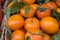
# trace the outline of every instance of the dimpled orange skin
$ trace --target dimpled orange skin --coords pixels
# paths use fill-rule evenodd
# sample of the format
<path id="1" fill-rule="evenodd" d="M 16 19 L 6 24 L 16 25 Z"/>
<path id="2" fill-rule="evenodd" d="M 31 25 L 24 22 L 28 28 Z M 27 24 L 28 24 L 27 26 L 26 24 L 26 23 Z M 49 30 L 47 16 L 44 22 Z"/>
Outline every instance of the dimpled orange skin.
<path id="1" fill-rule="evenodd" d="M 21 30 L 17 30 L 12 33 L 11 40 L 24 40 L 24 34 Z"/>
<path id="2" fill-rule="evenodd" d="M 24 6 L 24 7 L 20 9 L 20 13 L 23 17 L 28 18 L 30 18 L 34 16 L 35 12 L 35 11 L 30 5 L 30 8 L 28 12 L 26 13 L 25 14 L 25 10 L 27 6 L 28 5 Z"/>
<path id="3" fill-rule="evenodd" d="M 57 5 L 55 3 L 51 2 L 47 2 L 47 3 L 42 5 L 42 7 L 48 8 L 51 9 L 57 10 Z"/>
<path id="4" fill-rule="evenodd" d="M 36 0 L 31 1 L 33 0 L 23 0 L 25 3 L 30 4 L 34 4 L 34 3 Z"/>
<path id="5" fill-rule="evenodd" d="M 12 30 L 17 30 L 21 28 L 21 26 L 22 28 L 24 24 L 24 20 L 22 16 L 18 14 L 14 14 L 16 15 L 11 15 L 13 16 L 9 17 L 6 23 L 8 27 Z"/>
<path id="6" fill-rule="evenodd" d="M 42 36 L 38 34 L 39 35 L 30 34 L 32 33 L 28 32 L 25 34 L 25 40 L 26 40 L 26 39 L 29 35 L 30 39 L 31 40 L 43 40 L 43 37 Z"/>
<path id="7" fill-rule="evenodd" d="M 28 30 L 39 29 L 39 20 L 37 18 L 33 17 L 34 18 L 29 18 L 25 20 L 24 30 L 25 28 L 26 32 Z"/>
<path id="8" fill-rule="evenodd" d="M 57 20 L 51 17 L 47 17 L 43 18 L 40 22 L 40 23 L 42 30 L 49 34 L 53 34 L 57 32 L 59 30 L 59 26 Z"/>
<path id="9" fill-rule="evenodd" d="M 45 9 L 47 10 L 40 12 L 38 9 L 36 12 L 36 16 L 40 19 L 45 17 L 50 16 L 51 12 L 51 10 L 49 9 Z"/>

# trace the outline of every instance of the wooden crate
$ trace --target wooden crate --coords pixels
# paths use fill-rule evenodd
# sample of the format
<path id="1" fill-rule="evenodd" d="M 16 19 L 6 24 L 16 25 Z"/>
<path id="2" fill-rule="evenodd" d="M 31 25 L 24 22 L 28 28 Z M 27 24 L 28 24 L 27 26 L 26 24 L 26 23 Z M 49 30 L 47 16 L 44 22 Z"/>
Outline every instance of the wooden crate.
<path id="1" fill-rule="evenodd" d="M 9 40 L 9 34 L 6 29 L 5 26 L 6 28 L 6 21 L 7 19 L 5 14 L 4 17 L 2 21 L 1 27 L 0 27 L 2 30 L 1 37 L 0 35 L 0 40 Z M 2 8 L 3 11 L 6 10 L 6 7 L 8 3 L 8 0 L 6 0 L 4 4 L 3 5 L 3 10 Z"/>

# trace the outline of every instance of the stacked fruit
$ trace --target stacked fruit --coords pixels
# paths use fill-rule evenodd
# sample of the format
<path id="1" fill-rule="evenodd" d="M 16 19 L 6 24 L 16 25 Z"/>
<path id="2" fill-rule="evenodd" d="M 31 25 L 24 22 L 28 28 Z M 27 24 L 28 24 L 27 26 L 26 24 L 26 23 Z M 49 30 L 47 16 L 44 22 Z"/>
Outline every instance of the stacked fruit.
<path id="1" fill-rule="evenodd" d="M 18 1 L 20 0 L 16 1 L 18 0 L 14 0 L 8 4 L 7 9 L 5 13 L 8 19 L 7 20 L 6 25 L 10 30 L 11 28 L 12 33 L 11 38 L 11 40 L 51 40 L 51 35 L 50 37 L 51 33 L 53 35 L 59 31 L 60 19 L 59 21 L 60 17 L 60 12 L 58 11 L 60 11 L 58 7 L 60 6 L 58 2 L 60 2 L 60 1 L 53 2 L 50 0 L 43 0 L 45 1 L 41 0 L 22 0 Z M 21 3 L 22 3 L 22 5 L 18 5 Z M 24 4 L 24 5 L 23 6 L 23 4 Z M 23 7 L 20 7 L 21 6 Z M 59 15 L 58 16 L 58 14 L 59 14 Z"/>

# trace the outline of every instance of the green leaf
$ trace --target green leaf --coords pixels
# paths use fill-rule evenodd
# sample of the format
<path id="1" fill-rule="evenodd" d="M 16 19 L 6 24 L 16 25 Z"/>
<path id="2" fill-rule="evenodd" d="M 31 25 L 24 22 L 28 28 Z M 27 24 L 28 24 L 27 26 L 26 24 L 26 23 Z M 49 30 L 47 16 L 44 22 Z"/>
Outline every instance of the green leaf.
<path id="1" fill-rule="evenodd" d="M 30 40 L 30 36 L 29 35 L 26 39 L 26 40 Z"/>
<path id="2" fill-rule="evenodd" d="M 11 36 L 12 32 L 7 26 L 6 26 L 5 28 Z"/>
<path id="3" fill-rule="evenodd" d="M 5 13 L 8 19 L 10 15 L 15 13 L 18 12 L 19 12 L 20 8 L 24 6 L 25 4 L 22 5 L 22 2 L 14 1 L 10 8 L 7 8 L 4 13 Z"/>
<path id="4" fill-rule="evenodd" d="M 54 40 L 54 37 L 52 35 L 51 40 Z"/>
<path id="5" fill-rule="evenodd" d="M 14 13 L 19 11 L 22 5 L 20 2 L 16 1 L 17 2 L 14 2 L 12 6 L 10 8 L 11 13 Z"/>
<path id="6" fill-rule="evenodd" d="M 27 14 L 30 9 L 30 6 L 28 4 L 27 7 L 25 9 L 25 14 Z"/>
<path id="7" fill-rule="evenodd" d="M 10 16 L 10 9 L 8 9 L 3 13 L 5 13 L 7 18 L 11 17 Z"/>
<path id="8" fill-rule="evenodd" d="M 36 0 L 37 3 L 44 3 L 44 0 Z"/>
<path id="9" fill-rule="evenodd" d="M 58 21 L 59 19 L 58 13 L 54 10 L 51 10 L 51 16 L 57 19 Z"/>
<path id="10" fill-rule="evenodd" d="M 12 2 L 14 0 L 9 0 L 9 2 Z"/>
<path id="11" fill-rule="evenodd" d="M 41 34 L 39 35 L 42 35 L 44 37 L 46 35 L 41 29 L 39 33 Z"/>
<path id="12" fill-rule="evenodd" d="M 42 5 L 42 3 L 39 3 L 40 8 Z"/>
<path id="13" fill-rule="evenodd" d="M 14 0 L 8 0 L 9 2 L 9 3 L 13 1 Z"/>
<path id="14" fill-rule="evenodd" d="M 51 37 L 51 40 L 60 40 L 60 35 L 59 31 Z"/>
<path id="15" fill-rule="evenodd" d="M 35 35 L 40 35 L 32 32 L 31 32 L 30 33 L 30 34 Z"/>
<path id="16" fill-rule="evenodd" d="M 51 0 L 45 0 L 44 3 L 46 3 L 50 1 Z"/>
<path id="17" fill-rule="evenodd" d="M 46 9 L 47 8 L 40 7 L 42 8 L 38 7 L 37 10 L 41 12 L 45 11 Z"/>

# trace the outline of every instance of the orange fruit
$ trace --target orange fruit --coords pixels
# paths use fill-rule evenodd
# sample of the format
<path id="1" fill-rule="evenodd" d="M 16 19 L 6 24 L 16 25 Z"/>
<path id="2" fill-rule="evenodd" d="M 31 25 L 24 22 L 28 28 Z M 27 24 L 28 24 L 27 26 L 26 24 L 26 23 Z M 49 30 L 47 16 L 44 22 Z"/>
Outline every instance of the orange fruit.
<path id="1" fill-rule="evenodd" d="M 50 9 L 48 5 L 47 4 L 47 3 L 41 5 L 43 6 L 41 7 L 48 8 Z"/>
<path id="2" fill-rule="evenodd" d="M 43 18 L 40 22 L 40 23 L 42 30 L 49 34 L 53 34 L 57 32 L 59 29 L 59 25 L 57 21 L 57 20 L 52 17 L 47 17 Z"/>
<path id="3" fill-rule="evenodd" d="M 22 0 L 27 4 L 34 4 L 34 3 L 36 0 L 31 1 L 33 0 Z"/>
<path id="4" fill-rule="evenodd" d="M 47 3 L 42 5 L 42 7 L 43 7 L 56 10 L 57 9 L 57 5 L 55 3 L 51 2 L 47 2 Z"/>
<path id="5" fill-rule="evenodd" d="M 24 32 L 21 31 L 21 30 L 17 30 L 13 32 L 11 38 L 11 40 L 24 40 Z"/>
<path id="6" fill-rule="evenodd" d="M 60 15 L 60 8 L 57 8 L 57 11 Z"/>
<path id="7" fill-rule="evenodd" d="M 6 23 L 8 27 L 12 30 L 17 30 L 21 28 L 21 26 L 22 28 L 24 24 L 24 20 L 22 16 L 18 14 L 14 14 L 16 15 L 11 15 L 13 16 L 9 17 Z"/>
<path id="8" fill-rule="evenodd" d="M 26 32 L 28 30 L 39 29 L 39 20 L 37 18 L 33 17 L 34 18 L 29 18 L 25 20 L 24 30 L 25 28 Z"/>
<path id="9" fill-rule="evenodd" d="M 46 34 L 43 36 L 43 39 L 46 40 L 51 40 L 50 36 Z"/>
<path id="10" fill-rule="evenodd" d="M 31 30 L 27 30 L 27 32 L 31 32 L 36 34 L 40 34 L 40 29 L 33 29 Z"/>
<path id="11" fill-rule="evenodd" d="M 23 17 L 28 18 L 33 17 L 35 13 L 35 11 L 32 6 L 28 5 L 24 6 L 24 7 L 20 9 L 20 13 Z M 27 11 L 27 12 L 26 13 L 26 11 Z"/>
<path id="12" fill-rule="evenodd" d="M 30 38 L 31 36 L 31 40 L 43 40 L 42 36 L 40 35 L 31 35 Z"/>
<path id="13" fill-rule="evenodd" d="M 41 7 L 43 8 L 38 7 L 38 9 L 36 11 L 36 16 L 40 19 L 45 17 L 50 16 L 51 12 L 51 10 L 47 8 Z"/>
<path id="14" fill-rule="evenodd" d="M 59 7 L 60 5 L 60 0 L 55 0 L 55 2 Z"/>
<path id="15" fill-rule="evenodd" d="M 27 31 L 25 35 L 25 39 L 28 37 L 26 36 L 30 36 L 32 32 L 33 33 L 36 34 L 40 34 L 40 30 L 36 29 L 28 31 Z"/>
<path id="16" fill-rule="evenodd" d="M 33 34 L 29 32 L 28 31 L 25 35 L 25 40 L 26 40 L 29 36 L 30 40 L 43 40 L 43 37 L 41 35 L 37 34 Z"/>
<path id="17" fill-rule="evenodd" d="M 40 29 L 40 34 L 43 38 L 45 40 L 51 40 L 51 37 L 43 31 L 41 30 Z"/>
<path id="18" fill-rule="evenodd" d="M 37 10 L 38 4 L 33 4 L 29 6 L 31 6 L 31 8 L 33 8 L 35 10 Z"/>

